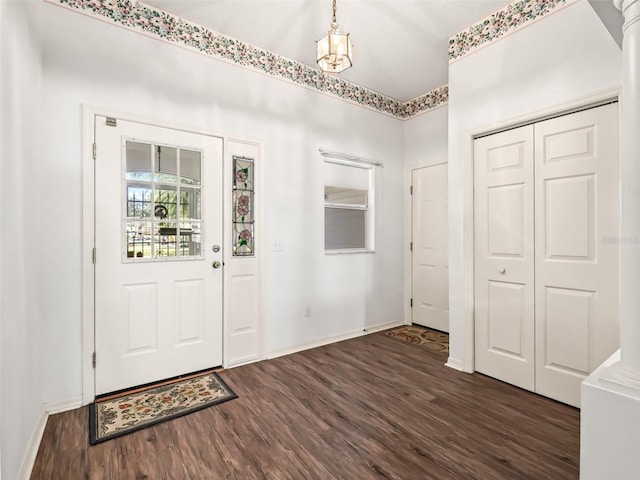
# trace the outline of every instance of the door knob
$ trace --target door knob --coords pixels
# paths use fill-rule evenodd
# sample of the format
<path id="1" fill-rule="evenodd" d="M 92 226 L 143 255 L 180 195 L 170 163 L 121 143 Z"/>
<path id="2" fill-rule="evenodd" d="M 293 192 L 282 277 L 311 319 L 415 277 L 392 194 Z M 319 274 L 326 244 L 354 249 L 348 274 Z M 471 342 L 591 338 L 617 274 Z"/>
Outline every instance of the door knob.
<path id="1" fill-rule="evenodd" d="M 502 267 L 498 269 L 498 271 L 501 275 L 505 274 L 506 270 L 504 267 Z"/>
<path id="2" fill-rule="evenodd" d="M 221 262 L 217 261 L 214 261 L 212 265 L 215 269 L 219 268 L 221 266 Z"/>

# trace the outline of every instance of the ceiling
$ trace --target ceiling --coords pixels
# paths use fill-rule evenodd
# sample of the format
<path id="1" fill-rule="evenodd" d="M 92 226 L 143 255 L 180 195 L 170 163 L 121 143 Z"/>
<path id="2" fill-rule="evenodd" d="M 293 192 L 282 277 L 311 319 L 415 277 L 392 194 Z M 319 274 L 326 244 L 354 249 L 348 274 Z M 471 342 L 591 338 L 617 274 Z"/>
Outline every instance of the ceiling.
<path id="1" fill-rule="evenodd" d="M 343 31 L 350 34 L 354 45 L 354 66 L 341 74 L 344 79 L 404 102 L 419 96 L 448 83 L 448 38 L 509 3 L 502 0 L 337 0 L 337 18 Z M 315 41 L 326 35 L 332 17 L 332 1 L 326 0 L 141 0 L 145 3 L 244 42 L 311 66 L 315 67 Z"/>

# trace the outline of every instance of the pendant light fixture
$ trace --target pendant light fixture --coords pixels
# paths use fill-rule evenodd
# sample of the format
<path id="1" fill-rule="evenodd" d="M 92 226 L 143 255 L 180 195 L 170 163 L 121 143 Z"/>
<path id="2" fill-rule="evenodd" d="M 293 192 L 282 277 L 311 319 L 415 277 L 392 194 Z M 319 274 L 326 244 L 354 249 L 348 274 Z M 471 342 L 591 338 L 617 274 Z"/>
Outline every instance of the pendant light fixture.
<path id="1" fill-rule="evenodd" d="M 330 73 L 339 73 L 352 66 L 352 60 L 353 48 L 348 34 L 344 34 L 339 31 L 339 26 L 336 19 L 336 0 L 333 0 L 333 20 L 327 35 L 320 40 L 316 41 L 317 49 L 317 63 L 322 71 Z"/>

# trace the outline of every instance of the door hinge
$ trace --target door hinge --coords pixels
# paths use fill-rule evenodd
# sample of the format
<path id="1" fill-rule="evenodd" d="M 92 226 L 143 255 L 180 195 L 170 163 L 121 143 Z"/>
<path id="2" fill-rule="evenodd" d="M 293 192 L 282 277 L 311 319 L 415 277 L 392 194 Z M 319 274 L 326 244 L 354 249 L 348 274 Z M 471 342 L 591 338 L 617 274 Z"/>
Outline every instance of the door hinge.
<path id="1" fill-rule="evenodd" d="M 92 251 L 92 261 L 95 265 L 96 261 L 97 252 L 96 254 L 96 248 L 94 247 Z"/>
<path id="2" fill-rule="evenodd" d="M 410 302 L 410 306 L 412 309 L 413 305 L 413 300 L 411 297 Z"/>
<path id="3" fill-rule="evenodd" d="M 410 189 L 410 195 L 413 195 L 413 187 L 411 184 Z"/>
<path id="4" fill-rule="evenodd" d="M 93 143 L 92 149 L 93 159 L 95 160 L 97 157 L 97 147 L 96 143 Z"/>
<path id="5" fill-rule="evenodd" d="M 410 251 L 413 251 L 413 242 L 410 242 Z"/>
<path id="6" fill-rule="evenodd" d="M 117 125 L 117 121 L 115 118 L 111 117 L 107 117 L 106 120 L 106 124 L 107 126 L 116 127 Z"/>
<path id="7" fill-rule="evenodd" d="M 96 366 L 96 352 L 93 352 L 92 357 L 92 366 L 95 370 Z"/>

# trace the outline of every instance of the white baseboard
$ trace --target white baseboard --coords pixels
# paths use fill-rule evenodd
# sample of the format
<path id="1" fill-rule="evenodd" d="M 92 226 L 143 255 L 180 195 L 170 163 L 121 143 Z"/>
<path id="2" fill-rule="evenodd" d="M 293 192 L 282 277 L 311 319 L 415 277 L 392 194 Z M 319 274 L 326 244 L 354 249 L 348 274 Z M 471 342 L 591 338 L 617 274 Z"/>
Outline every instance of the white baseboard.
<path id="1" fill-rule="evenodd" d="M 271 352 L 266 355 L 266 359 L 271 359 L 327 345 L 378 332 L 390 328 L 406 324 L 404 320 L 393 321 L 366 327 L 367 328 L 349 331 L 341 334 L 316 341 L 297 345 L 292 347 Z"/>
<path id="2" fill-rule="evenodd" d="M 44 404 L 47 414 L 51 415 L 75 409 L 81 407 L 83 404 L 83 400 L 82 396 L 78 396 L 70 399 L 56 402 L 48 402 Z"/>
<path id="3" fill-rule="evenodd" d="M 310 349 L 319 347 L 338 342 L 358 337 L 364 334 L 362 329 L 357 330 L 350 331 L 339 335 L 330 337 L 317 341 L 304 344 L 300 344 L 292 347 L 271 352 L 267 354 L 266 359 L 272 359 Z"/>
<path id="4" fill-rule="evenodd" d="M 388 329 L 410 324 L 404 320 L 400 320 L 398 321 L 388 322 L 370 326 L 364 328 L 365 334 L 374 333 Z"/>
<path id="5" fill-rule="evenodd" d="M 58 413 L 75 409 L 82 406 L 82 397 L 78 396 L 68 400 L 48 403 L 44 403 L 41 408 L 39 415 L 28 442 L 18 476 L 18 480 L 29 480 L 35 463 L 36 458 L 46 425 L 49 416 Z"/>
<path id="6" fill-rule="evenodd" d="M 18 480 L 29 480 L 36 458 L 47 421 L 48 415 L 43 404 L 26 447 L 25 452 L 18 476 Z"/>
<path id="7" fill-rule="evenodd" d="M 250 364 L 255 363 L 262 360 L 262 358 L 257 356 L 250 356 L 252 357 L 247 357 L 239 359 L 229 363 L 224 367 L 227 369 L 235 368 L 241 366 Z"/>
<path id="8" fill-rule="evenodd" d="M 464 366 L 462 361 L 457 358 L 450 356 L 449 356 L 445 366 L 449 367 L 462 372 L 465 372 Z"/>

